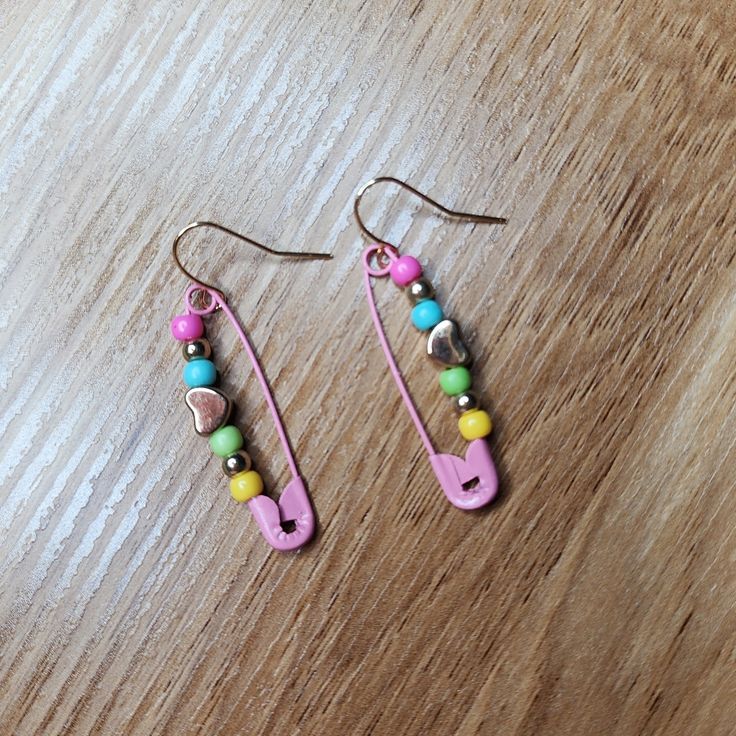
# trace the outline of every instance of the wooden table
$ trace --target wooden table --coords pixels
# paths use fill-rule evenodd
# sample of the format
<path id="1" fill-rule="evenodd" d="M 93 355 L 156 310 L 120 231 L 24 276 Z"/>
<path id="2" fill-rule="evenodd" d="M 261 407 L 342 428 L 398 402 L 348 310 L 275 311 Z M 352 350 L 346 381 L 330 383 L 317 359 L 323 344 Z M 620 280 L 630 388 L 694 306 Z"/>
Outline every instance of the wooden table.
<path id="1" fill-rule="evenodd" d="M 736 732 L 736 411 L 736 217 L 736 6 L 728 2 L 310 2 L 10 3 L 3 3 L 0 125 L 2 228 L 0 462 L 0 731 L 4 734 L 266 734 L 283 735 L 732 734 Z M 195 217 L 216 220 L 277 248 L 333 252 L 332 262 L 279 261 L 212 232 L 196 233 L 181 246 L 186 266 L 223 289 L 252 336 L 276 395 L 320 521 L 316 541 L 297 555 L 271 552 L 244 506 L 232 502 L 217 460 L 194 431 L 183 398 L 181 356 L 168 328 L 187 284 L 169 256 L 175 232 Z M 363 209 L 370 227 L 424 261 L 444 306 L 460 323 L 475 358 L 475 384 L 495 423 L 491 444 L 501 478 L 502 498 L 486 513 L 463 513 L 446 503 L 385 366 L 362 294 L 361 239 L 351 213 L 360 183 L 377 174 L 400 176 L 451 207 L 506 216 L 506 227 L 449 222 L 393 187 L 369 192 Z M 251 368 L 225 319 L 208 321 L 224 386 L 236 399 L 251 453 L 270 490 L 282 488 L 290 476 Z M 459 454 L 465 445 L 409 317 L 408 301 L 383 281 L 375 289 L 389 335 L 437 447 Z"/>

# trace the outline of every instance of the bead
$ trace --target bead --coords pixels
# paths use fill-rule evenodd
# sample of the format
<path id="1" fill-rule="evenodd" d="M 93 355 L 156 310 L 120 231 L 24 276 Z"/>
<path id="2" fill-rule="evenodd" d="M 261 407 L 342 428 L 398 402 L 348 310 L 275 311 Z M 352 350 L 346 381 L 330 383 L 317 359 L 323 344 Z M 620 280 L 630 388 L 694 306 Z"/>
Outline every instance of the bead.
<path id="1" fill-rule="evenodd" d="M 195 430 L 200 435 L 209 435 L 225 424 L 229 417 L 231 409 L 231 401 L 226 395 L 217 389 L 209 387 L 198 387 L 188 390 L 185 396 L 185 403 L 193 414 Z"/>
<path id="2" fill-rule="evenodd" d="M 439 380 L 442 390 L 450 396 L 456 396 L 469 390 L 472 384 L 472 378 L 469 370 L 463 366 L 455 366 L 441 371 L 439 375 Z"/>
<path id="3" fill-rule="evenodd" d="M 453 407 L 458 414 L 462 414 L 479 408 L 479 402 L 475 394 L 469 390 L 452 397 Z"/>
<path id="4" fill-rule="evenodd" d="M 492 429 L 492 422 L 490 417 L 486 411 L 478 409 L 463 414 L 458 420 L 458 427 L 463 438 L 469 441 L 485 437 L 491 433 Z"/>
<path id="5" fill-rule="evenodd" d="M 250 470 L 252 466 L 252 461 L 250 455 L 243 449 L 229 455 L 223 459 L 222 464 L 223 471 L 227 476 L 232 477 Z"/>
<path id="6" fill-rule="evenodd" d="M 209 441 L 211 449 L 216 456 L 223 458 L 233 454 L 242 448 L 244 441 L 243 437 L 239 429 L 232 425 L 227 425 L 218 429 L 210 436 Z"/>
<path id="7" fill-rule="evenodd" d="M 186 361 L 202 358 L 209 359 L 212 353 L 211 346 L 208 340 L 203 338 L 197 340 L 185 343 L 182 347 L 182 353 Z"/>
<path id="8" fill-rule="evenodd" d="M 417 304 L 411 311 L 411 318 L 415 327 L 423 331 L 428 331 L 444 319 L 442 308 L 434 299 L 428 299 Z"/>
<path id="9" fill-rule="evenodd" d="M 398 286 L 402 287 L 406 286 L 420 277 L 423 270 L 421 265 L 417 259 L 411 256 L 406 255 L 399 257 L 393 261 L 390 267 L 390 275 L 392 279 Z"/>
<path id="10" fill-rule="evenodd" d="M 189 341 L 199 339 L 204 333 L 204 325 L 200 316 L 195 314 L 185 314 L 175 316 L 172 320 L 170 326 L 171 332 L 174 338 L 179 341 Z"/>
<path id="11" fill-rule="evenodd" d="M 414 305 L 420 302 L 434 297 L 434 289 L 430 281 L 425 278 L 419 278 L 408 285 L 405 290 L 410 302 Z"/>
<path id="12" fill-rule="evenodd" d="M 264 488 L 262 478 L 256 471 L 251 470 L 239 474 L 231 478 L 230 483 L 231 496 L 238 502 L 245 502 L 257 496 L 262 493 Z"/>
<path id="13" fill-rule="evenodd" d="M 187 386 L 191 388 L 213 385 L 216 381 L 217 377 L 217 370 L 214 364 L 210 360 L 204 359 L 198 359 L 186 363 L 183 370 L 183 379 Z"/>
<path id="14" fill-rule="evenodd" d="M 451 320 L 445 319 L 438 323 L 432 330 L 428 338 L 427 351 L 428 355 L 440 364 L 447 366 L 466 365 L 471 362 L 471 356 L 461 338 L 457 324 Z"/>

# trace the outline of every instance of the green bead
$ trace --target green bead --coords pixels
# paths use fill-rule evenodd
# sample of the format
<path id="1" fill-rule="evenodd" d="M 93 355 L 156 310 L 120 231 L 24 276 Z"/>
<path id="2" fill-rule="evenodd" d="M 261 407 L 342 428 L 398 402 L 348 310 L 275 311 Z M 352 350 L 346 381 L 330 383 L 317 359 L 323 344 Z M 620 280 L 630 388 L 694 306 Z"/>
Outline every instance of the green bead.
<path id="1" fill-rule="evenodd" d="M 237 427 L 231 425 L 227 425 L 218 429 L 212 433 L 209 439 L 210 446 L 214 454 L 223 458 L 236 452 L 241 449 L 244 443 L 243 437 L 240 431 Z"/>
<path id="2" fill-rule="evenodd" d="M 439 381 L 442 389 L 448 396 L 454 396 L 464 393 L 470 389 L 472 382 L 472 378 L 469 370 L 464 366 L 456 366 L 443 370 L 439 375 Z"/>

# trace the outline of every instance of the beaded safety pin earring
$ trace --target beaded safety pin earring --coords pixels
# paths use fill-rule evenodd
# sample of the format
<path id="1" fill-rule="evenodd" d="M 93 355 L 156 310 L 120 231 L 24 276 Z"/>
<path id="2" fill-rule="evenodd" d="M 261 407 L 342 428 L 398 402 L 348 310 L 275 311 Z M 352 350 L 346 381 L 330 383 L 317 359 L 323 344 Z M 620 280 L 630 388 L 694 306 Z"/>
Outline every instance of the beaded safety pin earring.
<path id="1" fill-rule="evenodd" d="M 222 461 L 223 472 L 229 478 L 231 494 L 237 502 L 246 502 L 264 537 L 276 550 L 287 551 L 296 549 L 307 543 L 314 533 L 315 519 L 311 503 L 291 449 L 285 429 L 269 386 L 256 355 L 244 330 L 219 289 L 196 278 L 182 265 L 177 252 L 178 245 L 184 235 L 195 228 L 208 227 L 221 231 L 272 255 L 297 259 L 330 259 L 330 254 L 289 252 L 274 250 L 217 223 L 204 221 L 189 224 L 175 237 L 172 252 L 176 265 L 192 282 L 185 292 L 184 313 L 174 317 L 170 326 L 173 337 L 183 344 L 182 351 L 185 361 L 183 376 L 187 389 L 184 401 L 193 414 L 195 432 L 208 437 L 211 449 Z M 253 469 L 250 455 L 243 449 L 244 439 L 239 429 L 228 423 L 232 407 L 231 399 L 216 386 L 218 375 L 215 365 L 211 360 L 211 346 L 205 335 L 203 317 L 219 311 L 223 312 L 234 328 L 249 358 L 271 413 L 292 477 L 277 502 L 264 495 L 262 477 Z"/>
<path id="2" fill-rule="evenodd" d="M 366 191 L 378 183 L 390 183 L 400 186 L 448 216 L 479 223 L 505 224 L 505 219 L 450 210 L 404 182 L 392 177 L 378 177 L 367 182 L 357 193 L 354 204 L 354 214 L 360 231 L 372 244 L 363 251 L 364 281 L 370 313 L 390 369 L 403 400 L 426 450 L 432 467 L 447 498 L 455 506 L 463 510 L 477 509 L 489 503 L 497 495 L 498 477 L 486 439 L 493 427 L 488 413 L 480 408 L 477 396 L 471 391 L 470 354 L 463 342 L 458 325 L 445 317 L 443 310 L 436 300 L 433 286 L 423 275 L 422 264 L 412 256 L 400 255 L 397 247 L 379 238 L 366 227 L 359 213 L 360 202 Z M 440 388 L 450 397 L 457 414 L 460 433 L 470 443 L 464 459 L 450 454 L 436 452 L 416 408 L 391 350 L 376 306 L 372 288 L 372 279 L 390 276 L 394 283 L 404 290 L 412 306 L 411 319 L 417 329 L 428 334 L 426 352 L 442 369 L 439 375 Z"/>

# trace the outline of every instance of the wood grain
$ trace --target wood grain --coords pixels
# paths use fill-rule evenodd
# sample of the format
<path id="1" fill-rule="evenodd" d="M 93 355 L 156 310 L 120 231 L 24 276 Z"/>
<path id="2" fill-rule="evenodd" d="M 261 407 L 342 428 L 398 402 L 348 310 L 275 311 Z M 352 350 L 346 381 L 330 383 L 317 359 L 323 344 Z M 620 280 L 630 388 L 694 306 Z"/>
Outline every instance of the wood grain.
<path id="1" fill-rule="evenodd" d="M 678 2 L 373 2 L 6 2 L 0 14 L 0 192 L 2 205 L 0 412 L 0 729 L 3 734 L 454 734 L 736 734 L 736 411 L 736 216 L 736 9 L 732 3 Z M 183 403 L 178 350 L 166 333 L 186 286 L 168 252 L 178 227 L 205 216 L 283 248 L 332 251 L 330 263 L 279 262 L 207 233 L 186 243 L 187 265 L 218 282 L 250 330 L 276 395 L 321 522 L 315 543 L 296 556 L 271 553 L 244 508 L 231 502 L 216 460 L 193 431 Z M 448 223 L 388 187 L 365 200 L 370 223 L 408 253 L 420 254 L 445 306 L 462 324 L 476 359 L 475 382 L 496 422 L 492 445 L 501 472 L 502 498 L 488 513 L 466 515 L 445 503 L 380 354 L 361 292 L 361 240 L 351 218 L 352 199 L 360 183 L 379 173 L 403 177 L 449 205 L 509 217 L 505 228 Z M 272 424 L 233 332 L 215 318 L 210 330 L 218 362 L 269 488 L 281 488 L 288 476 Z M 396 290 L 379 283 L 378 301 L 404 370 L 438 447 L 458 453 L 463 444 Z"/>

